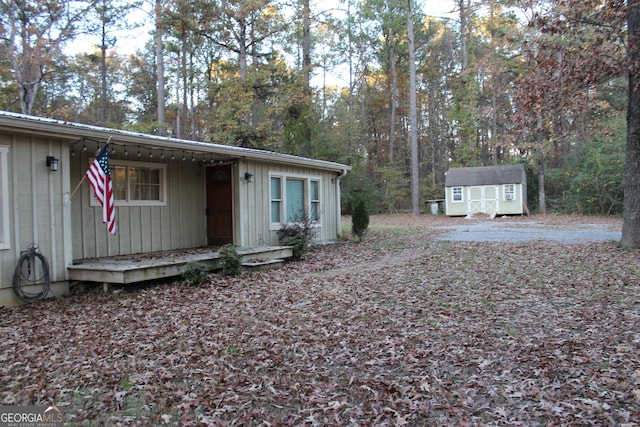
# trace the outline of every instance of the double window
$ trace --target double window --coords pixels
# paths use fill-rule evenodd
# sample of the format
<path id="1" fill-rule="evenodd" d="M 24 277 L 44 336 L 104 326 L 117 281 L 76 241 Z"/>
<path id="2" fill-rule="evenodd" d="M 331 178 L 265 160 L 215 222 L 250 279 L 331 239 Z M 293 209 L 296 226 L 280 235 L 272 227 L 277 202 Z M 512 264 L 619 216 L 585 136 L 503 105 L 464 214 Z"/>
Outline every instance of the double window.
<path id="1" fill-rule="evenodd" d="M 116 160 L 110 160 L 110 171 L 116 206 L 166 206 L 166 164 L 158 163 L 152 163 L 136 162 Z M 92 197 L 91 205 L 97 206 L 98 202 Z"/>
<path id="2" fill-rule="evenodd" d="M 270 221 L 272 225 L 277 226 L 284 223 L 302 222 L 307 219 L 313 222 L 319 222 L 321 210 L 320 207 L 320 182 L 319 178 L 294 175 L 276 175 L 274 174 L 270 176 Z"/>

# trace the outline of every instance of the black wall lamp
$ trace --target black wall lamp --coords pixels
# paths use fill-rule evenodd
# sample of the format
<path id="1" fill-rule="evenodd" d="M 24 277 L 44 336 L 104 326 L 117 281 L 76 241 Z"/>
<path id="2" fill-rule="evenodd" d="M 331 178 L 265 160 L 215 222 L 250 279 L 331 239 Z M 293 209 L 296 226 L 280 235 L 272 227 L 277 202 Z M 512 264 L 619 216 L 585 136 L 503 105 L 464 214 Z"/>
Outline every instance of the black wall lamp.
<path id="1" fill-rule="evenodd" d="M 59 169 L 59 159 L 56 158 L 52 156 L 47 156 L 46 159 L 46 165 L 49 167 L 50 171 L 58 171 Z"/>
<path id="2" fill-rule="evenodd" d="M 248 172 L 246 172 L 244 176 L 245 180 L 248 182 L 253 182 L 253 177 L 254 179 L 253 175 Z"/>

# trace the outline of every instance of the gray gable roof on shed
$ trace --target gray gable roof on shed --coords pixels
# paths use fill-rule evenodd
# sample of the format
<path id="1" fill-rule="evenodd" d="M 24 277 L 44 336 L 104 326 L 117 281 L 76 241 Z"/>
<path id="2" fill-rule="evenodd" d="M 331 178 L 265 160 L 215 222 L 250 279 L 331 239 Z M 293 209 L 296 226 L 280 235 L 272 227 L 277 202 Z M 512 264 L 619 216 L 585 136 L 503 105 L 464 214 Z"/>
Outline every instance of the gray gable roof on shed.
<path id="1" fill-rule="evenodd" d="M 445 178 L 445 187 L 462 186 L 487 185 L 514 184 L 526 183 L 526 177 L 523 164 L 515 165 L 489 166 L 478 167 L 452 168 L 447 171 Z"/>

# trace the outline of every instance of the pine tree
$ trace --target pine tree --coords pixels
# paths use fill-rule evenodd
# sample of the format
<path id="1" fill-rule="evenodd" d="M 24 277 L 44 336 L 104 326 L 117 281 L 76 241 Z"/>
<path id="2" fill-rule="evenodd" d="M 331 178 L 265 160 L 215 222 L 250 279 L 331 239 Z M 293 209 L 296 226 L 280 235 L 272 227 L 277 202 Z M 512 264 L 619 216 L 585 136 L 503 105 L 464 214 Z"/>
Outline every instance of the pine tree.
<path id="1" fill-rule="evenodd" d="M 353 212 L 352 219 L 352 233 L 358 240 L 362 240 L 368 228 L 369 224 L 369 214 L 364 200 L 360 199 L 355 208 Z"/>

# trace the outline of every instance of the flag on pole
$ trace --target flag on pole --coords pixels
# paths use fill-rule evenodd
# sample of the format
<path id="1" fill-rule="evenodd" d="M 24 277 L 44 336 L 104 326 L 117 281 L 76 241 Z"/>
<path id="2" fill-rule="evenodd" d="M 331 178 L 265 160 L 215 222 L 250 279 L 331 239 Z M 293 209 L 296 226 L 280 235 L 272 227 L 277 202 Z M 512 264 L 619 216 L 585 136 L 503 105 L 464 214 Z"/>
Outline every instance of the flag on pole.
<path id="1" fill-rule="evenodd" d="M 107 143 L 100 152 L 85 174 L 94 190 L 95 198 L 102 204 L 103 210 L 103 222 L 107 224 L 107 230 L 114 235 L 116 231 L 114 197 L 110 173 L 109 158 L 109 143 Z"/>

